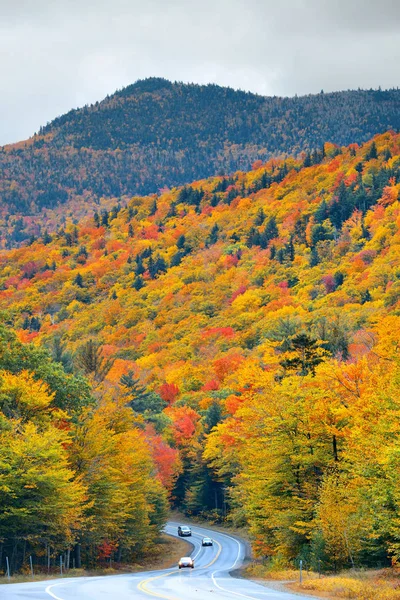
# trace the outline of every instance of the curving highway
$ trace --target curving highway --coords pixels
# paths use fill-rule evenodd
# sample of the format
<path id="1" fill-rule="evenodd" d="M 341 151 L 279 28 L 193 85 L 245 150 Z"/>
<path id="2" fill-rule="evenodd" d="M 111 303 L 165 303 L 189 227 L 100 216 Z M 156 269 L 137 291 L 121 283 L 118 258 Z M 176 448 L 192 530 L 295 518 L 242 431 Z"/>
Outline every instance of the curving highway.
<path id="1" fill-rule="evenodd" d="M 195 561 L 195 569 L 180 569 L 176 568 L 142 573 L 97 577 L 70 578 L 40 582 L 0 585 L 0 600 L 147 600 L 154 598 L 169 600 L 231 600 L 243 598 L 253 600 L 297 600 L 310 597 L 277 591 L 248 580 L 231 577 L 229 572 L 237 568 L 242 564 L 246 551 L 245 545 L 239 538 L 195 525 L 192 529 L 192 537 L 186 539 L 192 543 L 193 549 L 190 554 Z M 165 529 L 166 533 L 176 537 L 178 523 L 169 522 Z M 206 536 L 210 537 L 215 541 L 212 547 L 201 547 L 201 539 Z"/>

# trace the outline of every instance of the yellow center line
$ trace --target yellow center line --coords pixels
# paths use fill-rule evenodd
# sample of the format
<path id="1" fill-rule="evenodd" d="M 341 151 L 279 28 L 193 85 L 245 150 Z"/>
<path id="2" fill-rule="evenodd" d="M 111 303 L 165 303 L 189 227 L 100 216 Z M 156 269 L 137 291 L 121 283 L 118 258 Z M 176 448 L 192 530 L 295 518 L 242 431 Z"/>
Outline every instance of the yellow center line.
<path id="1" fill-rule="evenodd" d="M 153 591 L 149 590 L 146 586 L 148 583 L 176 573 L 176 571 L 170 571 L 172 572 L 164 573 L 164 574 L 153 577 L 151 577 L 141 581 L 137 586 L 139 590 L 149 595 L 164 599 L 165 600 L 178 600 L 178 599 L 163 595 Z"/>
<path id="2" fill-rule="evenodd" d="M 217 543 L 218 548 L 218 551 L 215 557 L 207 564 L 199 567 L 199 569 L 204 569 L 209 567 L 213 565 L 219 557 L 221 553 L 222 549 L 222 547 L 218 541 L 214 540 L 213 540 L 216 545 Z"/>
<path id="3" fill-rule="evenodd" d="M 159 593 L 152 591 L 147 588 L 147 584 L 154 581 L 174 574 L 178 574 L 178 572 L 174 570 L 154 577 L 150 577 L 140 582 L 137 587 L 139 590 L 149 595 L 167 600 L 180 600 L 178 599 L 163 595 Z M 214 541 L 218 547 L 217 555 L 207 564 L 203 566 L 199 567 L 199 569 L 203 569 L 208 568 L 214 564 L 221 554 L 222 548 L 221 544 L 215 540 Z"/>

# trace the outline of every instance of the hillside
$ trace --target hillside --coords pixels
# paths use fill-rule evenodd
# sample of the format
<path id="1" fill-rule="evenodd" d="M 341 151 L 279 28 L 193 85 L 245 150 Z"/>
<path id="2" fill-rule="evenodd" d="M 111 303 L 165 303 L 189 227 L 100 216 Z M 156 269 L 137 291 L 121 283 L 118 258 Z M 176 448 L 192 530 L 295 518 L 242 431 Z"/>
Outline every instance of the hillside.
<path id="1" fill-rule="evenodd" d="M 91 106 L 69 112 L 41 129 L 38 135 L 26 141 L 0 149 L 0 223 L 3 233 L 3 245 L 14 245 L 63 223 L 70 216 L 78 220 L 101 206 L 109 209 L 113 198 L 123 197 L 123 202 L 134 195 L 156 193 L 160 190 L 221 173 L 229 174 L 239 170 L 248 170 L 254 161 L 284 154 L 297 155 L 303 151 L 319 150 L 326 141 L 342 145 L 365 142 L 374 135 L 390 129 L 400 130 L 400 94 L 399 90 L 381 91 L 350 91 L 291 98 L 265 97 L 217 86 L 174 83 L 162 79 L 152 78 L 136 83 Z"/>
<path id="2" fill-rule="evenodd" d="M 64 228 L 25 247 L 0 253 L 0 305 L 3 321 L 15 329 L 20 341 L 48 346 L 55 360 L 129 402 L 140 425 L 154 429 L 181 457 L 166 481 L 174 502 L 190 513 L 227 516 L 250 526 L 256 552 L 290 561 L 302 555 L 329 568 L 351 564 L 382 564 L 399 556 L 400 481 L 395 466 L 400 448 L 398 421 L 400 376 L 398 345 L 400 297 L 400 134 L 386 133 L 363 145 L 339 149 L 331 143 L 311 159 L 272 160 L 249 171 L 210 178 L 154 196 L 132 198 L 126 208 L 118 207 Z"/>

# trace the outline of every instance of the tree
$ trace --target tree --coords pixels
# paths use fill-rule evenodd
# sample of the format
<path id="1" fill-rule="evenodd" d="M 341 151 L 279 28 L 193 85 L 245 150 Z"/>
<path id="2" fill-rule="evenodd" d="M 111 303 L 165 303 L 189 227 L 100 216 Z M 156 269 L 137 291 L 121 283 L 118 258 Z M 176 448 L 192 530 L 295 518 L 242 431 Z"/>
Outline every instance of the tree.
<path id="1" fill-rule="evenodd" d="M 150 206 L 150 209 L 149 216 L 154 216 L 158 209 L 157 200 L 158 199 L 154 198 Z"/>
<path id="2" fill-rule="evenodd" d="M 365 160 L 369 160 L 376 159 L 378 158 L 377 149 L 375 141 L 373 141 L 370 145 L 367 153 L 365 157 Z"/>
<path id="3" fill-rule="evenodd" d="M 153 392 L 148 392 L 144 386 L 142 386 L 138 379 L 135 379 L 132 371 L 129 371 L 128 374 L 122 376 L 120 381 L 121 385 L 124 389 L 124 397 L 128 400 L 128 404 L 135 413 L 160 413 L 167 404 L 159 395 Z"/>
<path id="4" fill-rule="evenodd" d="M 78 272 L 74 280 L 74 284 L 81 288 L 83 288 L 83 280 L 82 275 Z"/>
<path id="5" fill-rule="evenodd" d="M 289 347 L 283 354 L 280 364 L 284 369 L 285 372 L 289 372 L 294 371 L 300 375 L 304 376 L 310 373 L 314 375 L 316 366 L 322 362 L 328 355 L 327 351 L 322 346 L 322 342 L 311 338 L 307 333 L 300 333 L 288 339 Z"/>
<path id="6" fill-rule="evenodd" d="M 257 228 L 257 226 L 261 226 L 263 224 L 266 217 L 265 212 L 264 214 L 263 208 L 260 208 L 257 213 L 257 215 L 254 224 Z"/>
<path id="7" fill-rule="evenodd" d="M 217 224 L 214 224 L 208 237 L 208 244 L 211 245 L 215 244 L 218 240 L 219 234 L 219 228 Z"/>
<path id="8" fill-rule="evenodd" d="M 279 234 L 278 230 L 275 216 L 271 216 L 267 222 L 264 229 L 263 233 L 261 234 L 262 246 L 266 248 L 271 240 L 277 238 Z"/>
<path id="9" fill-rule="evenodd" d="M 7 429 L 3 426 L 0 432 L 0 471 L 2 475 L 2 483 L 0 491 L 0 536 L 13 561 L 11 568 L 16 569 L 22 565 L 17 563 L 16 540 L 23 540 L 33 551 L 40 552 L 44 544 L 57 548 L 59 552 L 63 552 L 75 541 L 77 532 L 82 525 L 86 491 L 85 485 L 75 477 L 74 471 L 70 468 L 66 447 L 69 441 L 66 434 L 50 424 L 39 427 L 31 422 L 22 425 L 17 422 L 9 422 Z"/>
<path id="10" fill-rule="evenodd" d="M 82 345 L 81 345 L 76 354 L 75 358 L 75 362 L 79 369 L 83 371 L 85 375 L 92 375 L 96 381 L 101 381 L 105 378 L 113 363 L 113 360 L 109 358 L 108 359 L 103 356 L 101 344 L 92 339 L 90 339 Z"/>

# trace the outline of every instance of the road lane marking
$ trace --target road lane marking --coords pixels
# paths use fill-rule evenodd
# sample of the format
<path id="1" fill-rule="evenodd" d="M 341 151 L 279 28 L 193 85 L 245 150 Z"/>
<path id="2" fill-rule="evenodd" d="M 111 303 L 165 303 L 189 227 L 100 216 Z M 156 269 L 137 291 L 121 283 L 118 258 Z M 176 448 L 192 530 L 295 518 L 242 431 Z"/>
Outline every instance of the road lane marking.
<path id="1" fill-rule="evenodd" d="M 56 600 L 65 600 L 56 595 L 52 592 L 51 591 L 52 588 L 58 586 L 66 584 L 63 581 L 62 583 L 54 584 L 47 586 L 45 590 L 46 593 Z"/>
<path id="2" fill-rule="evenodd" d="M 258 600 L 253 597 L 226 589 L 219 585 L 216 580 L 215 575 L 219 570 L 215 570 L 211 575 L 211 578 L 216 588 L 220 589 L 222 591 L 252 600 Z M 233 541 L 238 545 L 238 552 L 235 560 L 233 564 L 226 570 L 229 571 L 233 569 L 236 565 L 240 559 L 241 549 L 243 544 L 233 537 L 227 534 L 216 531 L 216 533 Z M 222 550 L 222 547 L 216 539 L 212 540 L 217 544 L 219 548 L 216 556 L 211 562 L 206 565 L 198 568 L 204 569 L 209 567 L 216 562 Z M 200 533 L 194 531 L 193 533 L 198 536 L 203 537 Z M 207 532 L 207 528 L 205 528 Z"/>
<path id="3" fill-rule="evenodd" d="M 138 584 L 137 588 L 141 591 L 149 595 L 167 600 L 178 600 L 175 598 L 171 598 L 170 596 L 166 596 L 154 591 L 152 591 L 147 588 L 147 584 L 154 581 L 174 574 L 179 574 L 176 570 L 143 580 Z M 221 554 L 222 548 L 221 544 L 215 540 L 214 541 L 218 547 L 217 553 L 211 561 L 205 565 L 200 566 L 197 570 L 202 569 L 208 568 L 214 564 Z M 202 548 L 201 544 L 196 554 L 194 555 L 193 560 L 199 555 L 203 547 Z M 202 538 L 203 537 L 200 533 L 193 532 L 195 536 Z"/>
<path id="4" fill-rule="evenodd" d="M 247 595 L 224 588 L 218 584 L 214 575 L 219 571 L 217 570 L 210 575 L 215 586 L 222 591 L 251 600 L 256 600 L 255 598 Z M 218 532 L 221 535 L 227 538 L 236 542 L 238 546 L 238 553 L 236 558 L 234 562 L 230 568 L 225 570 L 229 571 L 233 569 L 239 561 L 241 552 L 241 548 L 243 544 L 236 539 L 229 535 Z"/>
<path id="5" fill-rule="evenodd" d="M 145 586 L 150 582 L 166 577 L 175 573 L 176 575 L 176 571 L 170 571 L 170 572 L 159 575 L 155 577 L 151 577 L 141 581 L 137 586 L 138 589 L 146 594 L 150 595 L 167 600 L 178 600 L 178 599 L 163 595 L 150 590 Z"/>
<path id="6" fill-rule="evenodd" d="M 199 566 L 199 569 L 203 569 L 208 568 L 214 564 L 219 557 L 221 553 L 222 549 L 222 547 L 217 540 L 213 540 L 217 545 L 218 546 L 218 550 L 216 555 L 210 562 L 205 565 Z"/>
<path id="7" fill-rule="evenodd" d="M 229 594 L 234 594 L 234 595 L 249 599 L 250 600 L 256 600 L 258 599 L 251 596 L 250 596 L 224 588 L 218 584 L 215 578 L 215 573 L 218 571 L 214 571 L 211 576 L 213 582 L 216 587 L 222 591 L 226 592 Z"/>
<path id="8" fill-rule="evenodd" d="M 213 561 L 203 566 L 199 566 L 198 568 L 207 568 L 213 564 L 216 561 L 220 554 L 222 549 L 221 545 L 215 540 L 213 540 L 219 547 L 219 549 L 216 556 Z M 203 548 L 204 547 L 200 544 L 198 549 L 196 553 L 191 559 L 195 560 L 201 552 Z M 204 536 L 203 535 L 199 533 L 194 531 L 192 535 L 193 537 L 195 536 L 200 538 L 201 540 Z M 196 548 L 195 544 L 191 544 L 194 546 L 194 550 L 196 550 Z M 172 537 L 177 537 L 176 535 L 172 534 Z"/>

